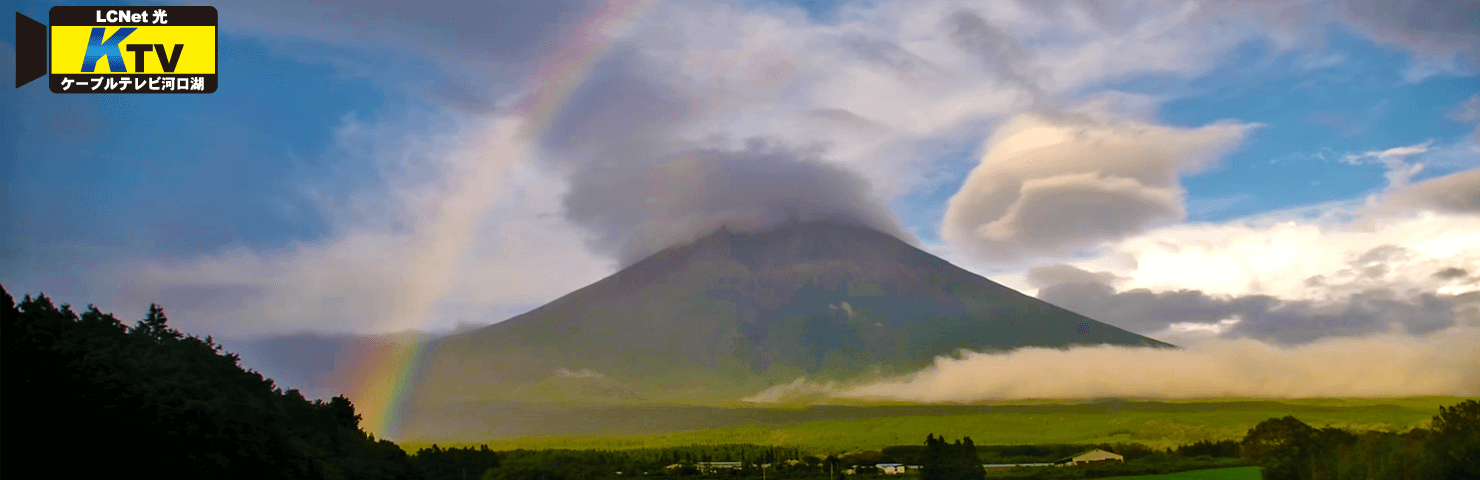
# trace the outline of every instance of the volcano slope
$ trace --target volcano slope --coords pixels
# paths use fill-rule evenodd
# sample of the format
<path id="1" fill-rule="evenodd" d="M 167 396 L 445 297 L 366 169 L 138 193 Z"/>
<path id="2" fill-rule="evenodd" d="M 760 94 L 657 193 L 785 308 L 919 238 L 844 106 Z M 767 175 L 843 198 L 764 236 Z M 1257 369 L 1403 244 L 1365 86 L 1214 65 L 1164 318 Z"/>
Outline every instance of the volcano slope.
<path id="1" fill-rule="evenodd" d="M 742 234 L 723 229 L 688 244 L 667 248 L 610 276 L 527 313 L 481 329 L 435 341 L 422 350 L 413 403 L 448 401 L 597 402 L 623 401 L 681 403 L 734 400 L 801 377 L 816 380 L 856 380 L 907 373 L 927 366 L 937 357 L 959 352 L 1098 344 L 1155 347 L 1172 346 L 1037 300 L 960 268 L 889 235 L 862 227 L 841 224 L 792 222 L 767 231 Z"/>

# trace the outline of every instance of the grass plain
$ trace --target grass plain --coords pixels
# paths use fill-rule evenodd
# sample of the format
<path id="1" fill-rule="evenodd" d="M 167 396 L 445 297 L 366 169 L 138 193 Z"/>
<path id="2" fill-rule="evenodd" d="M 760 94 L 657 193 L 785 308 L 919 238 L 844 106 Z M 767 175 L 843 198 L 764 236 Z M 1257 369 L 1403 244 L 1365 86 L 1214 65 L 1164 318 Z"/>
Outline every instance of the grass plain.
<path id="1" fill-rule="evenodd" d="M 1225 468 L 1189 471 L 1170 474 L 1138 476 L 1108 477 L 1100 480 L 1258 480 L 1262 479 L 1259 467 L 1239 467 L 1235 468 Z"/>
<path id="2" fill-rule="evenodd" d="M 473 446 L 485 444 L 496 450 L 529 449 L 627 449 L 739 443 L 795 447 L 814 454 L 836 454 L 875 450 L 886 446 L 920 444 L 929 433 L 954 438 L 969 436 L 978 444 L 1050 444 L 1139 443 L 1160 449 L 1206 440 L 1241 439 L 1247 431 L 1262 420 L 1290 415 L 1314 426 L 1336 426 L 1356 431 L 1382 430 L 1399 431 L 1426 425 L 1442 406 L 1456 405 L 1466 397 L 1414 397 L 1408 398 L 1226 399 L 1169 400 L 1035 400 L 976 405 L 844 405 L 717 407 L 662 406 L 583 409 L 575 406 L 510 416 L 508 409 L 471 423 L 479 408 L 469 405 L 452 418 L 465 428 L 413 435 L 398 442 L 411 451 L 436 443 L 445 446 Z M 501 424 L 501 418 L 509 423 L 526 422 L 519 429 L 477 428 L 477 424 Z"/>

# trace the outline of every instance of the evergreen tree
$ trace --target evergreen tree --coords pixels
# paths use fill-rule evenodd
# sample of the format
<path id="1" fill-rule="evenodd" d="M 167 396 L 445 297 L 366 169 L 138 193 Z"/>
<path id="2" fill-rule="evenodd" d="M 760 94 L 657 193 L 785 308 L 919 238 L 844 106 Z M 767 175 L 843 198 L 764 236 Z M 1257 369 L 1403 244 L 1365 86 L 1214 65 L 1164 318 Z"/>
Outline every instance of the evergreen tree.
<path id="1" fill-rule="evenodd" d="M 944 457 L 943 446 L 944 441 L 936 437 L 932 434 L 927 435 L 925 443 L 925 450 L 921 462 L 922 471 L 921 476 L 921 480 L 938 480 L 946 478 L 942 475 L 943 461 Z"/>
<path id="2" fill-rule="evenodd" d="M 962 474 L 960 478 L 967 480 L 985 480 L 985 471 L 979 458 L 975 444 L 970 437 L 965 437 L 962 441 L 962 445 L 959 455 L 962 468 Z"/>
<path id="3" fill-rule="evenodd" d="M 953 443 L 948 443 L 944 438 L 929 434 L 927 438 L 921 465 L 921 480 L 973 480 L 985 478 L 985 472 L 982 467 L 973 442 L 968 438 L 957 440 Z"/>

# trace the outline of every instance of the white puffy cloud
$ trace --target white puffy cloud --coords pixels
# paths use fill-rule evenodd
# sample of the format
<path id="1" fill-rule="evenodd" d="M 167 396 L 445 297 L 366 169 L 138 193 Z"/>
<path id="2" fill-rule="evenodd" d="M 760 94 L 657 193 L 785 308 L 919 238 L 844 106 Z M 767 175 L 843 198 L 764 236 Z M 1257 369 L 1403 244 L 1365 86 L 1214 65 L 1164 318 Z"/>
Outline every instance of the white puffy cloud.
<path id="1" fill-rule="evenodd" d="M 1480 219 L 1474 216 L 1427 213 L 1387 219 L 1328 224 L 1302 219 L 1265 219 L 1217 224 L 1188 224 L 1164 227 L 1116 243 L 1098 257 L 1069 263 L 1088 271 L 1109 272 L 1121 278 L 1115 285 L 1122 289 L 1146 288 L 1153 291 L 1194 290 L 1217 295 L 1271 295 L 1286 299 L 1328 300 L 1369 290 L 1384 288 L 1429 292 L 1458 293 L 1480 289 L 1480 284 L 1457 284 L 1432 277 L 1433 273 L 1450 267 L 1480 269 L 1480 252 L 1471 247 L 1480 244 Z"/>
<path id="2" fill-rule="evenodd" d="M 1080 260 L 1026 271 L 1026 282 L 1042 299 L 1112 324 L 1174 343 L 1212 338 L 1251 338 L 1280 343 L 1304 343 L 1327 337 L 1374 333 L 1421 334 L 1454 325 L 1475 323 L 1473 311 L 1480 299 L 1480 250 L 1480 215 L 1475 215 L 1473 198 L 1480 170 L 1471 170 L 1410 184 L 1402 176 L 1389 175 L 1395 186 L 1381 191 L 1365 204 L 1355 201 L 1277 212 L 1226 222 L 1164 226 L 1118 241 Z M 1421 152 L 1423 148 L 1403 147 L 1354 156 L 1371 161 L 1389 160 L 1392 171 L 1412 168 L 1400 159 Z"/>
<path id="3" fill-rule="evenodd" d="M 1225 122 L 1197 128 L 1181 128 L 1083 115 L 1027 115 L 1013 119 L 993 134 L 980 163 L 972 170 L 961 189 L 949 200 L 941 236 L 981 260 L 1008 261 L 1028 256 L 1064 255 L 1181 220 L 1186 215 L 1179 175 L 1204 169 L 1236 145 L 1254 125 Z"/>

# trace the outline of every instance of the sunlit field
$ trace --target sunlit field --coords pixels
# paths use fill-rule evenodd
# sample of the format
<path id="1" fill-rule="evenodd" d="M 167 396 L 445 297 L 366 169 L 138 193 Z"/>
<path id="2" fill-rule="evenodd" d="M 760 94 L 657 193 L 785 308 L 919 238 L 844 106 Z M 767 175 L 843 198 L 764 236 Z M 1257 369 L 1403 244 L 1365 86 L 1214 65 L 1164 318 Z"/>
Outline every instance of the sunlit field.
<path id="1" fill-rule="evenodd" d="M 1290 415 L 1314 426 L 1335 426 L 1354 431 L 1403 430 L 1426 425 L 1441 405 L 1454 405 L 1465 397 L 1417 397 L 1382 399 L 1349 398 L 1276 400 L 1232 399 L 1073 402 L 1041 400 L 988 405 L 916 405 L 747 408 L 715 409 L 718 414 L 687 410 L 694 407 L 657 407 L 646 409 L 601 409 L 540 418 L 548 431 L 565 432 L 557 435 L 509 435 L 489 434 L 480 438 L 477 432 L 461 431 L 403 439 L 402 445 L 412 451 L 432 443 L 463 446 L 487 444 L 491 449 L 622 449 L 711 444 L 740 443 L 797 447 L 811 453 L 829 454 L 877 450 L 885 446 L 918 444 L 929 434 L 971 437 L 978 444 L 1047 444 L 1138 443 L 1160 449 L 1206 440 L 1241 439 L 1248 429 L 1263 420 Z M 684 428 L 685 417 L 731 424 Z M 477 422 L 497 426 L 497 417 Z M 510 416 L 509 423 L 529 421 Z"/>

